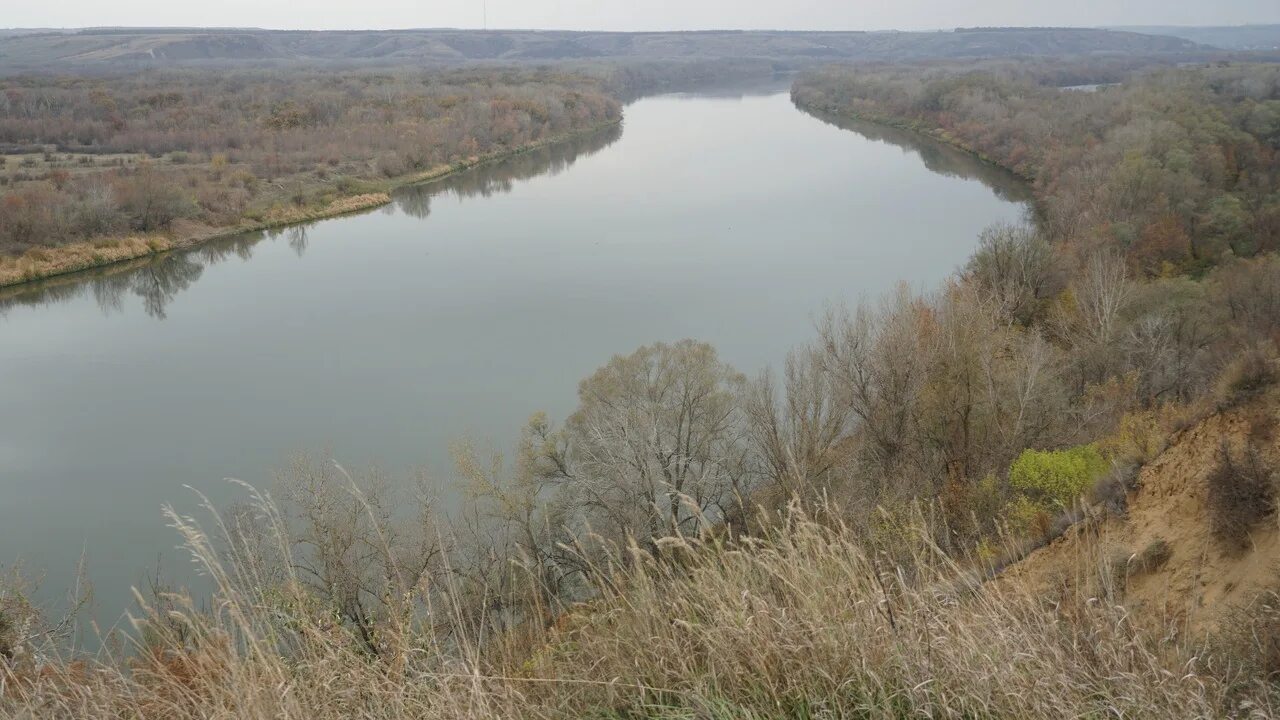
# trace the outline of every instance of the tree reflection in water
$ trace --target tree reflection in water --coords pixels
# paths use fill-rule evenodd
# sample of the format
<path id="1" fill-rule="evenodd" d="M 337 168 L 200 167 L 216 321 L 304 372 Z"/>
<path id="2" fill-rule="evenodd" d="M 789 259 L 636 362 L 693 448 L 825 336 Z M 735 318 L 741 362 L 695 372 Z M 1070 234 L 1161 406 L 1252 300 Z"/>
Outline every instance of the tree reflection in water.
<path id="1" fill-rule="evenodd" d="M 916 132 L 890 126 L 855 119 L 806 108 L 798 108 L 803 112 L 827 124 L 856 133 L 868 139 L 893 145 L 919 156 L 927 169 L 939 175 L 978 180 L 992 189 L 1000 199 L 1012 202 L 1029 202 L 1034 198 L 1029 184 L 1012 173 L 998 166 L 980 159 L 971 154 Z"/>
<path id="2" fill-rule="evenodd" d="M 480 166 L 440 181 L 424 183 L 399 189 L 394 196 L 395 204 L 399 211 L 412 217 L 424 219 L 429 216 L 433 197 L 446 195 L 458 198 L 487 197 L 511 192 L 517 182 L 544 175 L 555 176 L 572 166 L 577 159 L 593 155 L 615 142 L 621 137 L 622 125 L 615 125 L 580 137 L 527 151 L 505 159 Z"/>
<path id="3" fill-rule="evenodd" d="M 141 298 L 145 312 L 150 316 L 159 319 L 166 319 L 166 307 L 176 295 L 190 287 L 203 274 L 204 266 L 186 254 L 177 254 L 166 258 L 161 262 L 152 262 L 134 271 L 95 278 L 89 283 L 92 294 L 100 308 L 106 313 L 123 310 L 123 299 L 131 293 Z"/>
<path id="4" fill-rule="evenodd" d="M 220 263 L 234 256 L 244 260 L 250 259 L 257 243 L 282 237 L 300 259 L 305 253 L 309 242 L 309 225 L 297 225 L 281 229 L 249 233 L 207 242 L 191 249 L 167 253 L 8 288 L 0 288 L 0 315 L 16 306 L 41 306 L 65 302 L 90 294 L 104 315 L 123 311 L 128 296 L 141 298 L 144 312 L 161 321 L 167 317 L 166 309 L 173 299 L 199 280 L 206 267 Z M 446 193 L 459 198 L 484 197 L 511 192 L 517 182 L 546 174 L 555 175 L 570 167 L 577 159 L 599 152 L 620 138 L 622 129 L 619 124 L 578 138 L 521 153 L 513 157 L 487 164 L 438 181 L 405 188 L 395 194 L 395 204 L 387 208 L 422 220 L 429 216 L 431 198 Z"/>
<path id="5" fill-rule="evenodd" d="M 139 296 L 147 315 L 164 320 L 168 303 L 199 280 L 205 268 L 234 256 L 248 261 L 258 243 L 283 237 L 299 258 L 308 250 L 308 224 L 281 229 L 246 234 L 208 242 L 189 250 L 174 252 L 6 289 L 0 289 L 0 314 L 17 305 L 37 306 L 65 302 L 90 292 L 104 314 L 123 311 L 125 297 Z M 622 126 L 616 125 L 578 138 L 532 150 L 436 181 L 403 188 L 394 194 L 394 205 L 385 209 L 425 220 L 430 215 L 432 199 L 443 194 L 459 198 L 486 197 L 511 192 L 518 182 L 542 175 L 556 175 L 568 169 L 577 159 L 595 154 L 621 138 Z M 913 132 L 808 110 L 804 111 L 822 121 L 876 141 L 889 143 L 919 155 L 927 169 L 939 174 L 982 181 L 1004 200 L 1027 203 L 1032 198 L 1030 187 L 1013 174 L 955 148 Z"/>

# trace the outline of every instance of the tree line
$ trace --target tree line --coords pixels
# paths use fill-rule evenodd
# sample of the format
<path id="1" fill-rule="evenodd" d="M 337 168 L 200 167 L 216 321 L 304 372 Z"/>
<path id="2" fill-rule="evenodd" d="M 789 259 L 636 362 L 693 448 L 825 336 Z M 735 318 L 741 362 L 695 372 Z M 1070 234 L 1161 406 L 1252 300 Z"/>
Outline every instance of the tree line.
<path id="1" fill-rule="evenodd" d="M 379 183 L 619 120 L 621 107 L 599 80 L 552 70 L 495 68 L 491 69 L 320 72 L 315 70 L 159 71 L 128 75 L 66 77 L 35 75 L 0 79 L 0 148 L 8 154 L 0 179 L 0 251 L 7 253 L 138 232 L 170 231 L 179 220 L 207 227 L 234 226 L 244 219 L 261 219 L 277 206 L 312 206 L 379 187 Z"/>
<path id="2" fill-rule="evenodd" d="M 1034 181 L 1048 235 L 1086 253 L 1107 247 L 1123 254 L 1136 272 L 1146 276 L 1200 273 L 1227 253 L 1244 258 L 1280 248 L 1280 155 L 1280 102 L 1277 98 L 1280 67 L 1260 64 L 1147 69 L 1128 72 L 1124 82 L 1092 92 L 1066 91 L 1045 83 L 1062 75 L 1062 69 L 990 64 L 978 68 L 932 67 L 832 69 L 805 74 L 796 84 L 792 95 L 799 105 L 908 125 L 963 146 Z"/>

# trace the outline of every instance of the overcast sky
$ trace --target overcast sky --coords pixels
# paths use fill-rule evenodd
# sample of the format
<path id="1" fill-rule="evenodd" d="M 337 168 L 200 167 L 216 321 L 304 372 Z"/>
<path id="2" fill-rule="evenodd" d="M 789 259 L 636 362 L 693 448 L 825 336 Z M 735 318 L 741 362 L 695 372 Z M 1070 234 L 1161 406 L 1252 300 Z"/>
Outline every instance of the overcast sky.
<path id="1" fill-rule="evenodd" d="M 1280 0 L 844 0 L 487 0 L 488 27 L 599 30 L 719 29 L 933 29 L 979 25 L 1049 25 L 1086 26 L 1140 24 L 1206 25 L 1280 22 Z M 485 0 L 129 0 L 54 0 L 50 1 L 0 0 L 0 24 L 10 27 L 161 26 L 225 26 L 291 29 L 372 29 L 442 27 L 480 27 L 485 21 Z"/>

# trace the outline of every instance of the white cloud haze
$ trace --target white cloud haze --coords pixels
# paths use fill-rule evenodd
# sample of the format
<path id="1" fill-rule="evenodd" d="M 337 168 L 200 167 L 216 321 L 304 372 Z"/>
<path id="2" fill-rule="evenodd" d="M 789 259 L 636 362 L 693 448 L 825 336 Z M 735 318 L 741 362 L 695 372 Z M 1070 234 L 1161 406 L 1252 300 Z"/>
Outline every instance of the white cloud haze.
<path id="1" fill-rule="evenodd" d="M 679 30 L 725 28 L 746 29 L 932 29 L 979 25 L 1018 25 L 1088 26 L 1141 24 L 1219 25 L 1280 22 L 1280 3 L 1275 0 L 1073 0 L 978 0 L 970 3 L 945 0 L 550 0 L 296 0 L 288 2 L 277 0 L 119 0 L 56 0 L 42 3 L 25 0 L 1 0 L 0 25 L 11 27 L 179 26 L 260 27 L 282 29 L 366 29 L 482 26 L 487 5 L 488 27 L 593 30 Z"/>

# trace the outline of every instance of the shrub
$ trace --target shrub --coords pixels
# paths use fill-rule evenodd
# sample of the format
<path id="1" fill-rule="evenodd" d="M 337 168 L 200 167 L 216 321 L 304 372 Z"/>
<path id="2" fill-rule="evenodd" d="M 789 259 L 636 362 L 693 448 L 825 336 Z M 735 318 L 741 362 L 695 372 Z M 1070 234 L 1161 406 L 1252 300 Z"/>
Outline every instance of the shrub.
<path id="1" fill-rule="evenodd" d="M 1010 528 L 1017 533 L 1046 539 L 1050 534 L 1052 529 L 1052 517 L 1044 505 L 1023 495 L 1019 495 L 1010 502 L 1006 509 L 1006 514 Z"/>
<path id="2" fill-rule="evenodd" d="M 71 177 L 69 171 L 58 169 L 49 172 L 46 179 L 53 184 L 56 189 L 60 191 L 65 189 Z"/>
<path id="3" fill-rule="evenodd" d="M 1094 445 L 1082 445 L 1067 450 L 1049 451 L 1025 450 L 1012 464 L 1009 474 L 1010 485 L 1016 490 L 1056 507 L 1065 508 L 1075 503 L 1109 468 L 1109 463 Z"/>
<path id="4" fill-rule="evenodd" d="M 1248 546 L 1251 530 L 1261 521 L 1276 511 L 1276 472 L 1254 445 L 1248 445 L 1238 457 L 1224 440 L 1219 450 L 1216 464 L 1207 477 L 1206 500 L 1211 528 L 1215 537 L 1229 550 L 1240 550 Z"/>
<path id="5" fill-rule="evenodd" d="M 128 217 L 133 229 L 146 232 L 168 228 L 174 220 L 189 215 L 194 208 L 193 203 L 176 188 L 173 183 L 148 165 L 130 176 L 122 178 L 116 184 L 116 197 L 120 207 Z"/>
<path id="6" fill-rule="evenodd" d="M 1163 566 L 1172 556 L 1173 552 L 1168 542 L 1161 538 L 1157 538 L 1146 546 L 1141 552 L 1134 555 L 1128 562 L 1128 571 L 1131 576 L 1153 572 Z"/>
<path id="7" fill-rule="evenodd" d="M 73 229 L 76 234 L 87 238 L 111 233 L 124 224 L 121 214 L 114 201 L 110 187 L 102 183 L 91 183 L 85 187 L 79 195 L 70 205 L 70 216 Z"/>
<path id="8" fill-rule="evenodd" d="M 400 156 L 393 153 L 384 153 L 378 157 L 375 163 L 375 169 L 377 173 L 385 177 L 390 178 L 402 175 L 408 172 L 409 169 L 405 161 Z"/>
<path id="9" fill-rule="evenodd" d="M 1128 494 L 1137 487 L 1140 466 L 1131 460 L 1123 459 L 1113 460 L 1110 467 L 1093 485 L 1087 493 L 1089 502 L 1103 506 L 1109 511 L 1118 515 L 1123 514 L 1127 508 Z"/>
<path id="10" fill-rule="evenodd" d="M 1268 387 L 1280 380 L 1276 369 L 1275 354 L 1269 344 L 1254 344 L 1229 362 L 1219 377 L 1216 389 L 1217 402 L 1220 409 L 1232 407 L 1257 395 Z"/>
<path id="11" fill-rule="evenodd" d="M 19 246 L 31 244 L 54 244 L 61 239 L 60 214 L 55 211 L 61 207 L 60 197 L 50 189 L 37 187 L 13 192 L 0 199 L 0 243 Z"/>

